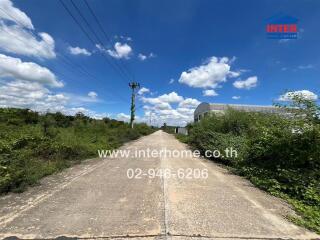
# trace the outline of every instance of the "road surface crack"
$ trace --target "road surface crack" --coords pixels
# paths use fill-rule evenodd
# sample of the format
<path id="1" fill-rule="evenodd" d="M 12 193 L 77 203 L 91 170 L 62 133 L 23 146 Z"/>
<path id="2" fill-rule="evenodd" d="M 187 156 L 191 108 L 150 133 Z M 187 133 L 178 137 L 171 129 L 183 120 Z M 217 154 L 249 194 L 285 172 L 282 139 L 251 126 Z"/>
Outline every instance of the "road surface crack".
<path id="1" fill-rule="evenodd" d="M 294 238 L 272 237 L 266 237 L 244 236 L 215 236 L 196 234 L 191 235 L 183 234 L 175 234 L 165 233 L 167 234 L 163 234 L 129 235 L 118 235 L 90 237 L 77 237 L 65 236 L 61 236 L 54 238 L 31 238 L 34 240 L 86 240 L 93 239 L 91 240 L 106 239 L 121 239 L 142 238 L 146 238 L 165 239 L 168 237 L 181 237 L 189 239 L 217 239 L 215 240 L 224 239 L 237 239 L 242 240 L 240 239 L 255 240 L 267 240 L 265 239 L 274 240 L 300 240 L 304 239 L 305 240 L 305 238 Z M 29 240 L 29 238 L 19 238 L 15 236 L 12 236 L 4 238 L 4 240 Z M 308 240 L 316 240 L 316 238 L 312 238 Z"/>

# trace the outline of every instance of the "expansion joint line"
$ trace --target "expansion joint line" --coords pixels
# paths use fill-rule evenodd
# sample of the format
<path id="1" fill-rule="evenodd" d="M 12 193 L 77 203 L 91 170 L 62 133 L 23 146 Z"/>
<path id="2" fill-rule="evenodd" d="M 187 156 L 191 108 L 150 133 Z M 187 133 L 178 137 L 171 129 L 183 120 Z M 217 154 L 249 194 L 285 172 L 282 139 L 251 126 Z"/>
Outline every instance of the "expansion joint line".
<path id="1" fill-rule="evenodd" d="M 166 161 L 167 159 L 161 155 L 160 156 L 160 164 L 162 172 L 161 178 L 162 186 L 163 205 L 164 223 L 164 231 L 163 236 L 164 234 L 165 239 L 168 239 L 170 235 L 168 219 L 169 217 L 169 210 L 168 191 L 168 187 L 167 180 L 163 173 L 167 167 L 167 163 Z M 164 145 L 163 138 L 161 138 L 161 148 Z"/>

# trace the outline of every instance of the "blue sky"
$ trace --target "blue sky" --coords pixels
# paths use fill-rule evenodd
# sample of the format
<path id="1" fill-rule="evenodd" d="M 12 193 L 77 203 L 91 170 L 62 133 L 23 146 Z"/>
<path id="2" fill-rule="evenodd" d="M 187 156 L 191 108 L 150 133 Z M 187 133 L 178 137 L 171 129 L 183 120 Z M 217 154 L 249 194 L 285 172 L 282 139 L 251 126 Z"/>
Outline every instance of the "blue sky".
<path id="1" fill-rule="evenodd" d="M 137 112 L 140 121 L 148 121 L 150 114 L 158 125 L 164 122 L 182 125 L 191 120 L 193 110 L 200 101 L 208 102 L 271 105 L 276 99 L 287 100 L 286 90 L 295 91 L 315 100 L 319 94 L 320 44 L 320 34 L 317 30 L 320 17 L 320 1 L 205 1 L 154 1 L 88 0 L 89 4 L 100 21 L 111 41 L 107 41 L 95 22 L 83 0 L 73 0 L 105 45 L 96 47 L 79 28 L 58 0 L 46 1 L 35 0 L 21 1 L 0 0 L 1 37 L 0 44 L 0 106 L 28 107 L 41 111 L 60 111 L 71 114 L 78 111 L 82 111 L 92 116 L 100 117 L 105 115 L 126 120 L 129 114 L 130 90 L 126 82 L 133 80 L 140 82 L 141 86 L 150 90 L 138 95 Z M 265 28 L 267 19 L 280 13 L 298 18 L 299 35 L 297 40 L 282 41 L 266 38 Z M 135 78 L 124 77 L 107 63 L 107 61 L 120 66 L 128 71 Z M 87 29 L 85 24 L 69 0 L 62 0 L 82 25 Z M 90 77 L 82 72 L 83 67 Z"/>

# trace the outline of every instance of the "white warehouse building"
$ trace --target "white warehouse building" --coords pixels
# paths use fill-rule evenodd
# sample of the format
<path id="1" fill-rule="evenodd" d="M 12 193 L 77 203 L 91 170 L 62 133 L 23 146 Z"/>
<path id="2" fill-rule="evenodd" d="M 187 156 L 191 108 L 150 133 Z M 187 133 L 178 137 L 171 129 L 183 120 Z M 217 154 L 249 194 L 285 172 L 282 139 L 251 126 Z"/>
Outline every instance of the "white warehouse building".
<path id="1" fill-rule="evenodd" d="M 276 113 L 279 114 L 284 111 L 283 110 L 277 107 L 273 106 L 250 105 L 234 104 L 228 104 L 212 103 L 208 103 L 202 102 L 204 103 L 199 104 L 197 108 L 195 109 L 194 114 L 194 122 L 196 122 L 200 120 L 205 116 L 210 113 L 218 113 L 223 114 L 229 108 L 241 111 L 252 112 Z"/>

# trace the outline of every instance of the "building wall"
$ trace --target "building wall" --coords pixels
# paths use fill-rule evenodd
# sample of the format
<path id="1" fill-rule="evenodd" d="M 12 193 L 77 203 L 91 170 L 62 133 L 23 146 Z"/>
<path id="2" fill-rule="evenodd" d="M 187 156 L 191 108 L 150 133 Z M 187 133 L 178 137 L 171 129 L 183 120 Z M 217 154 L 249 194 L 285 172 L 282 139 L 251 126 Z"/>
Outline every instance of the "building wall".
<path id="1" fill-rule="evenodd" d="M 175 129 L 175 133 L 179 134 L 188 135 L 188 131 L 187 128 L 183 127 L 176 127 Z"/>
<path id="2" fill-rule="evenodd" d="M 283 110 L 273 106 L 268 106 L 250 105 L 230 104 L 216 104 L 202 103 L 195 109 L 194 116 L 194 122 L 196 122 L 200 120 L 208 114 L 212 113 L 219 114 L 223 114 L 226 110 L 230 108 L 241 111 L 252 112 L 276 113 L 283 113 Z"/>
<path id="3" fill-rule="evenodd" d="M 196 122 L 200 120 L 201 120 L 202 117 L 204 117 L 204 114 L 210 112 L 210 104 L 208 103 L 201 103 L 201 105 L 200 103 L 196 109 L 195 108 L 194 117 L 194 122 Z"/>

